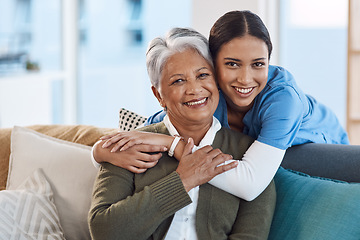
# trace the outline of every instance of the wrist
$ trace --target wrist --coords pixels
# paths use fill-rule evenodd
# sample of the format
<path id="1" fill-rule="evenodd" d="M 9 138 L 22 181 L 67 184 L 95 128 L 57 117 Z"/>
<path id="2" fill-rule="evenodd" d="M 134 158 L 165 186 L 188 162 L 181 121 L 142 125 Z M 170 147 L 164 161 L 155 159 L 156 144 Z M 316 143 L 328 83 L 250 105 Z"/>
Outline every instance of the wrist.
<path id="1" fill-rule="evenodd" d="M 168 154 L 170 157 L 174 156 L 175 149 L 178 144 L 181 139 L 182 141 L 182 137 L 181 137 L 177 135 L 175 135 L 173 140 L 169 148 L 168 147 L 169 151 L 168 149 Z"/>
<path id="2" fill-rule="evenodd" d="M 180 179 L 181 180 L 183 185 L 186 192 L 188 192 L 194 187 L 191 187 L 191 186 L 186 180 L 182 174 L 177 171 L 179 170 L 176 170 L 176 172 L 178 175 Z"/>

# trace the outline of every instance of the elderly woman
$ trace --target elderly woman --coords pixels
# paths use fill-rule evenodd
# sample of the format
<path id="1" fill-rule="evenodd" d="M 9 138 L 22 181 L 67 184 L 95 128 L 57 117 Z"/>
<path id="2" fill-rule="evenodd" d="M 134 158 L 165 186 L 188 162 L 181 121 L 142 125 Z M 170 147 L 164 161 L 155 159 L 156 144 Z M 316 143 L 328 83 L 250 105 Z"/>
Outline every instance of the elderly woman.
<path id="1" fill-rule="evenodd" d="M 162 122 L 148 126 L 140 130 L 168 135 L 169 140 L 165 145 L 169 150 L 169 155 L 163 155 L 155 166 L 142 173 L 135 174 L 125 169 L 106 163 L 102 163 L 94 188 L 92 205 L 89 215 L 89 225 L 93 239 L 254 239 L 267 239 L 275 204 L 275 190 L 273 181 L 255 201 L 247 202 L 221 189 L 208 183 L 212 178 L 231 174 L 239 161 L 228 161 L 234 158 L 239 160 L 254 140 L 242 133 L 222 128 L 217 119 L 213 117 L 219 100 L 219 93 L 215 82 L 211 57 L 208 50 L 207 39 L 194 30 L 177 28 L 170 31 L 166 38 L 156 38 L 150 43 L 147 53 L 147 66 L 152 85 L 152 89 L 161 106 L 167 109 L 167 114 Z M 102 148 L 103 141 L 94 146 L 94 155 L 101 159 L 120 158 L 125 155 L 127 150 L 114 152 L 110 152 L 110 148 Z M 179 162 L 172 156 L 176 147 L 178 156 Z M 185 144 L 176 144 L 180 141 Z"/>

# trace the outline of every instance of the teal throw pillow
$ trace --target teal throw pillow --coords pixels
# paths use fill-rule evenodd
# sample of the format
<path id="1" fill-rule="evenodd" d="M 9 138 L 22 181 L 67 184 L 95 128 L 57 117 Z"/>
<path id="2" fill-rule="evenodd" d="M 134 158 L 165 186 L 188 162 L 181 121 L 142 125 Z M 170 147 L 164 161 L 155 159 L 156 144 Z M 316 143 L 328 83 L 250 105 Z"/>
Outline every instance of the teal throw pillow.
<path id="1" fill-rule="evenodd" d="M 360 240 L 360 183 L 350 183 L 329 179 L 314 177 L 301 173 L 289 170 L 280 167 L 275 177 L 275 181 L 277 192 L 277 200 L 275 213 L 268 240 L 285 240 L 289 239 L 294 240 Z"/>

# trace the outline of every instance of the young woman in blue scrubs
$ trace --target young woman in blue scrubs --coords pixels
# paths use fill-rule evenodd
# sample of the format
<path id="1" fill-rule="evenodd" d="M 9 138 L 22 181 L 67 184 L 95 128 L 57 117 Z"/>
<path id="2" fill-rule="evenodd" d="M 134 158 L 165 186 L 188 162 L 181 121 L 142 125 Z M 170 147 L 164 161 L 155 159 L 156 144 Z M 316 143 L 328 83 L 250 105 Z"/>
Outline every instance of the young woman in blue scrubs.
<path id="1" fill-rule="evenodd" d="M 220 121 L 223 126 L 240 131 L 256 139 L 245 154 L 242 160 L 250 164 L 245 169 L 239 169 L 239 181 L 257 182 L 257 188 L 260 194 L 263 187 L 270 182 L 280 165 L 287 148 L 296 145 L 312 142 L 316 143 L 349 144 L 347 134 L 341 126 L 333 112 L 310 96 L 304 94 L 297 85 L 292 75 L 287 71 L 280 67 L 269 65 L 272 46 L 269 34 L 262 20 L 254 13 L 247 11 L 233 11 L 225 14 L 216 21 L 211 30 L 209 40 L 209 46 L 214 62 L 220 94 L 220 100 L 214 116 Z M 126 148 L 135 144 L 155 144 L 155 138 L 127 132 L 108 137 L 108 142 L 104 147 L 117 142 L 113 150 L 117 150 L 127 142 Z M 162 121 L 165 114 L 162 110 L 149 118 L 146 124 Z M 129 169 L 128 163 L 115 162 L 114 164 Z M 144 164 L 140 164 L 139 169 L 143 168 Z M 136 167 L 137 163 L 133 163 L 132 167 Z"/>
<path id="2" fill-rule="evenodd" d="M 220 88 L 221 96 L 218 107 L 214 116 L 218 118 L 223 126 L 239 130 L 261 142 L 284 150 L 292 146 L 310 142 L 340 144 L 350 144 L 347 135 L 334 113 L 328 108 L 303 92 L 297 85 L 291 73 L 281 67 L 269 65 L 269 60 L 272 49 L 269 33 L 260 18 L 255 14 L 248 11 L 233 11 L 226 14 L 217 20 L 210 32 L 209 44 L 217 74 L 217 81 Z M 148 118 L 147 124 L 161 121 L 164 113 L 160 112 Z"/>

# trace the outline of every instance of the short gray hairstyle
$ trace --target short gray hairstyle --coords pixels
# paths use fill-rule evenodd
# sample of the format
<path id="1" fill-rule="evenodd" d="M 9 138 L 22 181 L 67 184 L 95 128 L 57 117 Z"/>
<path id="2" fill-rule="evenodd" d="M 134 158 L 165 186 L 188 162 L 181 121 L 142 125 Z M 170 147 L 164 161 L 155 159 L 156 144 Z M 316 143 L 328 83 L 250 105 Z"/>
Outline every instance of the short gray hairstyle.
<path id="1" fill-rule="evenodd" d="M 208 41 L 203 35 L 196 31 L 190 28 L 172 28 L 167 34 L 164 38 L 158 37 L 152 40 L 149 44 L 146 54 L 146 62 L 148 74 L 152 85 L 158 89 L 160 82 L 162 71 L 164 66 L 169 58 L 176 53 L 184 51 L 188 49 L 195 49 L 213 68 L 213 62 L 210 53 L 208 45 Z"/>

